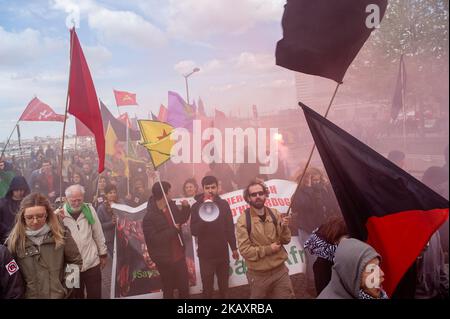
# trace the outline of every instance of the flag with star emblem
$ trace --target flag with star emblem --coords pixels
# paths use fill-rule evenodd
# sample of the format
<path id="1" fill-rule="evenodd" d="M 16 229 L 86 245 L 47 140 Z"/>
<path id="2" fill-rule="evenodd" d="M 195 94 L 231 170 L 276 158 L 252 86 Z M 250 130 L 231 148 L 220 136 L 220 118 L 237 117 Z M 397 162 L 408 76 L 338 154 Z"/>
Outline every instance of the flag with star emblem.
<path id="1" fill-rule="evenodd" d="M 147 120 L 138 120 L 139 125 L 143 140 L 141 144 L 143 146 L 149 151 L 155 169 L 157 168 L 170 159 L 171 150 L 176 141 L 171 139 L 170 135 L 174 132 L 175 128 L 167 123 L 157 121 Z"/>
<path id="2" fill-rule="evenodd" d="M 116 101 L 117 106 L 137 105 L 138 105 L 136 99 L 136 95 L 137 94 L 124 91 L 121 91 L 113 90 Z"/>

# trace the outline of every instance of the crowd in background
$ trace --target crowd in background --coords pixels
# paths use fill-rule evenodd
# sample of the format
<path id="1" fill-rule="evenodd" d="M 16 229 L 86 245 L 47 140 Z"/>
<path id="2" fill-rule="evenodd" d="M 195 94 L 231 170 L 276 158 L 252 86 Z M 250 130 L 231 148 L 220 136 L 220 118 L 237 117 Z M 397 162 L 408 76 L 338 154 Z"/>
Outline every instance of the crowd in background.
<path id="1" fill-rule="evenodd" d="M 260 175 L 255 164 L 244 163 L 236 169 L 227 164 L 210 164 L 200 184 L 195 177 L 181 178 L 187 174 L 184 168 L 178 175 L 169 168 L 173 176 L 162 187 L 158 184 L 155 172 L 147 167 L 133 178 L 108 170 L 98 175 L 96 154 L 88 149 L 70 152 L 63 166 L 63 177 L 60 176 L 60 163 L 54 146 L 49 145 L 45 150 L 41 146 L 25 161 L 18 162 L 14 159 L 0 159 L 0 242 L 7 245 L 8 249 L 0 248 L 1 261 L 13 258 L 19 271 L 8 263 L 8 276 L 19 273 L 23 276 L 15 283 L 25 289 L 14 291 L 8 297 L 43 298 L 68 298 L 67 292 L 61 283 L 64 276 L 62 265 L 69 262 L 80 267 L 82 287 L 70 293 L 72 298 L 108 298 L 109 294 L 115 225 L 117 220 L 111 205 L 119 202 L 136 207 L 148 202 L 147 213 L 143 226 L 150 255 L 159 267 L 163 282 L 164 298 L 172 298 L 174 290 L 178 289 L 180 298 L 188 298 L 186 265 L 184 253 L 175 236 L 185 223 L 190 223 L 192 235 L 198 238 L 204 298 L 212 298 L 214 275 L 218 277 L 221 298 L 226 298 L 228 286 L 228 245 L 233 252 L 233 258 L 238 259 L 241 255 L 251 267 L 248 277 L 253 296 L 269 297 L 268 287 L 255 286 L 255 281 L 262 280 L 261 265 L 255 262 L 255 254 L 263 259 L 279 252 L 280 246 L 249 253 L 247 242 L 251 235 L 238 226 L 236 236 L 228 203 L 220 199 L 220 195 L 238 189 L 247 190 L 246 200 L 250 205 L 256 221 L 270 221 L 283 218 L 271 211 L 264 212 L 265 193 L 263 181 L 274 178 L 289 179 L 282 164 L 276 174 L 269 176 Z M 334 293 L 344 288 L 338 286 L 331 289 L 330 284 L 337 285 L 332 276 L 338 276 L 341 283 L 353 280 L 352 274 L 332 272 L 334 263 L 347 255 L 342 250 L 358 251 L 364 258 L 351 266 L 360 270 L 368 264 L 380 262 L 378 254 L 369 245 L 352 241 L 339 245 L 347 236 L 347 230 L 330 184 L 321 168 L 309 167 L 303 176 L 299 175 L 291 178 L 300 184 L 292 199 L 292 215 L 289 222 L 282 220 L 286 228 L 276 229 L 272 236 L 281 236 L 283 244 L 288 243 L 291 235 L 297 235 L 306 251 L 306 277 L 308 281 L 308 292 L 312 297 L 327 298 L 337 297 Z M 448 219 L 446 224 L 434 235 L 416 262 L 417 284 L 398 298 L 433 298 L 448 297 Z M 446 161 L 444 167 L 432 166 L 423 173 L 422 182 L 448 200 L 448 146 L 445 155 Z M 223 225 L 205 226 L 198 218 L 199 207 L 209 196 L 216 201 L 223 216 Z M 168 216 L 162 189 L 170 200 L 174 197 L 195 197 L 196 203 L 191 207 L 185 201 L 181 210 L 174 204 L 171 211 L 179 212 L 173 222 Z M 405 171 L 405 153 L 393 150 L 387 157 Z M 35 284 L 45 279 L 45 272 L 32 270 L 36 261 L 43 270 L 50 271 L 50 283 L 43 286 Z M 287 291 L 277 296 L 291 297 L 290 282 L 283 279 L 281 288 Z M 370 295 L 358 288 L 351 298 L 364 298 Z M 285 268 L 262 268 L 285 277 Z M 283 264 L 287 257 L 280 253 L 277 265 Z M 248 193 L 251 188 L 262 187 L 261 191 Z M 44 257 L 46 264 L 36 259 L 39 254 Z M 255 177 L 258 182 L 248 185 Z M 159 244 L 155 245 L 155 231 Z M 343 264 L 356 261 L 343 260 Z M 144 155 L 141 161 L 149 161 Z M 175 228 L 166 228 L 172 223 Z M 154 211 L 162 213 L 155 216 Z"/>

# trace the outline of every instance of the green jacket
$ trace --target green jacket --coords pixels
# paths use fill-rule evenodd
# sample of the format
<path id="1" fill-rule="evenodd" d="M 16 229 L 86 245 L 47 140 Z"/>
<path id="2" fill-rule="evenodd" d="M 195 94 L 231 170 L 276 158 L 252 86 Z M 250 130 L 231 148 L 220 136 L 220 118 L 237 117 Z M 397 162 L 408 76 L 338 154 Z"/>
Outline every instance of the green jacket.
<path id="1" fill-rule="evenodd" d="M 77 247 L 69 231 L 66 228 L 65 240 L 65 244 L 55 250 L 55 241 L 51 232 L 47 236 L 39 247 L 33 243 L 30 239 L 26 238 L 25 251 L 18 253 L 15 257 L 23 276 L 26 286 L 25 299 L 62 299 L 68 297 L 68 291 L 65 286 L 66 264 L 73 264 L 78 265 L 81 270 L 82 259 Z"/>
<path id="2" fill-rule="evenodd" d="M 0 171 L 0 198 L 6 197 L 5 196 L 8 190 L 10 184 L 15 175 L 16 174 L 12 171 L 6 171 L 2 170 L 4 171 Z"/>

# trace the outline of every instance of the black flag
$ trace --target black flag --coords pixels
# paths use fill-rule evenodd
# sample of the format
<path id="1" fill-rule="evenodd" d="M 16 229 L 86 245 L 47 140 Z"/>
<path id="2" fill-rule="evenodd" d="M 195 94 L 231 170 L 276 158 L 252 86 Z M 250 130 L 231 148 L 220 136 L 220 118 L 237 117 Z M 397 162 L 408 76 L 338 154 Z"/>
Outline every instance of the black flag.
<path id="1" fill-rule="evenodd" d="M 346 71 L 373 30 L 373 19 L 381 21 L 387 6 L 387 0 L 287 0 L 282 20 L 283 38 L 277 43 L 276 52 L 276 64 L 283 67 L 296 71 L 328 78 L 341 83 Z"/>
<path id="2" fill-rule="evenodd" d="M 402 54 L 400 57 L 399 67 L 396 85 L 394 94 L 392 102 L 391 115 L 392 120 L 396 120 L 397 117 L 400 110 L 403 109 L 404 103 L 404 97 L 406 86 L 406 71 L 404 59 Z"/>
<path id="3" fill-rule="evenodd" d="M 400 168 L 352 136 L 306 106 L 302 105 L 308 125 L 337 198 L 351 237 L 366 241 L 375 248 L 382 257 L 382 269 L 386 274 L 384 286 L 388 294 L 392 294 L 403 275 L 414 262 L 432 235 L 445 221 L 448 217 L 449 209 L 448 201 Z"/>
<path id="4" fill-rule="evenodd" d="M 100 101 L 102 119 L 103 121 L 103 126 L 105 130 L 106 135 L 106 130 L 108 126 L 108 122 L 110 123 L 119 141 L 127 141 L 127 128 L 125 124 L 119 120 L 115 118 L 104 103 Z M 139 130 L 129 129 L 129 140 L 135 141 L 140 140 L 141 136 Z"/>

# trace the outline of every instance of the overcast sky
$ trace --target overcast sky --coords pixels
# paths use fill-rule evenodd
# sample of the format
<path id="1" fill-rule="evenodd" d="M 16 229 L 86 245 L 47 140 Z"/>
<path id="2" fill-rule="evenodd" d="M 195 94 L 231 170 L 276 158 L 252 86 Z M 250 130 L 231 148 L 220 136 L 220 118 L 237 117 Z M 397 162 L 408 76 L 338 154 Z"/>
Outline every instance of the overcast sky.
<path id="1" fill-rule="evenodd" d="M 214 108 L 224 111 L 227 115 L 231 112 L 243 116 L 251 113 L 251 105 L 256 104 L 261 112 L 295 106 L 294 72 L 275 66 L 274 54 L 276 43 L 282 37 L 281 20 L 285 0 L 136 0 L 132 1 L 56 0 L 12 1 L 0 0 L 0 139 L 5 140 L 28 103 L 35 95 L 55 109 L 57 113 L 63 113 L 67 91 L 69 46 L 69 32 L 66 24 L 73 16 L 78 26 L 77 32 L 88 62 L 97 92 L 98 97 L 106 103 L 114 114 L 118 114 L 113 95 L 113 88 L 137 93 L 139 107 L 123 107 L 120 111 L 126 111 L 141 118 L 146 117 L 150 111 L 157 113 L 161 103 L 167 106 L 167 94 L 168 90 L 177 91 L 185 98 L 184 75 L 197 66 L 202 70 L 189 78 L 191 99 L 201 97 L 205 101 L 207 113 L 213 114 Z M 22 137 L 29 138 L 35 136 L 58 136 L 62 130 L 62 124 L 46 122 L 38 123 L 24 122 L 21 126 Z M 74 133 L 73 118 L 69 122 L 68 133 Z"/>

